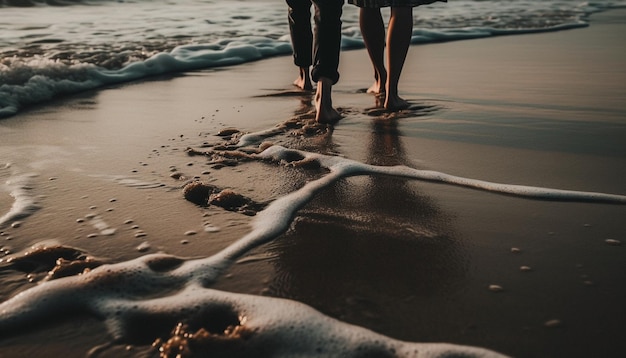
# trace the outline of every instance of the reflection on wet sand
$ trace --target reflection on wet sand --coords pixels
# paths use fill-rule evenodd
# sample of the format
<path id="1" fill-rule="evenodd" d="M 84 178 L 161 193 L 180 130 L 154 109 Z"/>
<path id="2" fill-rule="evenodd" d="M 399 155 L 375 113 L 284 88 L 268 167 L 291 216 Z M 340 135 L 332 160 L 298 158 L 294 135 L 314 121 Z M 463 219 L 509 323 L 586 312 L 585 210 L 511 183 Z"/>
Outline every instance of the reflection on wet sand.
<path id="1" fill-rule="evenodd" d="M 409 336 L 420 311 L 415 307 L 425 302 L 423 307 L 432 308 L 433 304 L 428 302 L 435 296 L 442 295 L 463 278 L 467 261 L 464 256 L 462 244 L 455 235 L 453 217 L 442 211 L 432 199 L 419 190 L 419 183 L 403 178 L 378 175 L 340 180 L 326 188 L 305 208 L 300 211 L 290 230 L 270 247 L 276 258 L 273 263 L 277 272 L 270 285 L 269 294 L 301 301 L 339 319 L 397 336 Z M 383 166 L 404 165 L 414 167 L 402 147 L 397 121 L 376 117 L 371 123 L 367 160 L 369 164 Z"/>

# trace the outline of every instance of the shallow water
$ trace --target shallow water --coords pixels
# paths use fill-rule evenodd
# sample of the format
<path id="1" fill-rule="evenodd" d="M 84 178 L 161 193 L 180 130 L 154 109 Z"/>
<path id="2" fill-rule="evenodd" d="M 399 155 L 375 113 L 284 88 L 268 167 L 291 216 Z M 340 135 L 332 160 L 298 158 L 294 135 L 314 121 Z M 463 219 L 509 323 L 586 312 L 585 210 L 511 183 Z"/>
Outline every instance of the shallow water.
<path id="1" fill-rule="evenodd" d="M 87 91 L 115 83 L 125 82 L 167 73 L 234 65 L 269 57 L 291 54 L 285 5 L 283 1 L 138 1 L 122 2 L 105 0 L 65 2 L 58 6 L 53 2 L 35 1 L 31 7 L 13 6 L 7 0 L 0 9 L 3 19 L 0 24 L 0 118 L 13 115 L 22 109 L 60 96 Z M 414 13 L 415 22 L 412 43 L 429 43 L 568 29 L 587 26 L 589 14 L 626 6 L 623 1 L 580 2 L 576 1 L 531 1 L 517 2 L 493 0 L 489 1 L 457 1 L 420 7 Z M 346 4 L 343 15 L 342 48 L 359 48 L 363 46 L 358 24 L 358 8 Z"/>

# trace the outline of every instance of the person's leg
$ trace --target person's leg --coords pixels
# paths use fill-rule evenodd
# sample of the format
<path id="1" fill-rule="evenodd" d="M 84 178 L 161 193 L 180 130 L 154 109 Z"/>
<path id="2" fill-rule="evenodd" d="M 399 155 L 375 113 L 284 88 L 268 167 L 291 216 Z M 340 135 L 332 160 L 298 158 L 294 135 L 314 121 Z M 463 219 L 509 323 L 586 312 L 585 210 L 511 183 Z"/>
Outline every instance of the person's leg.
<path id="1" fill-rule="evenodd" d="M 384 108 L 391 110 L 398 110 L 407 108 L 409 106 L 408 102 L 398 96 L 398 84 L 411 40 L 413 23 L 412 7 L 392 7 L 387 36 L 387 50 L 388 76 L 386 86 L 386 98 Z"/>
<path id="2" fill-rule="evenodd" d="M 366 91 L 369 93 L 375 93 L 377 94 L 385 92 L 385 86 L 387 79 L 387 72 L 384 63 L 385 35 L 385 25 L 382 18 L 380 8 L 361 8 L 359 20 L 361 33 L 374 69 L 375 83 Z"/>
<path id="3" fill-rule="evenodd" d="M 341 19 L 343 0 L 313 0 L 315 7 L 315 13 L 314 56 L 313 67 L 311 75 L 313 81 L 317 83 L 317 89 L 315 97 L 315 105 L 317 110 L 316 117 L 317 121 L 323 123 L 331 123 L 340 119 L 341 115 L 332 107 L 332 86 L 339 80 L 339 75 L 338 71 L 341 42 Z"/>
<path id="4" fill-rule="evenodd" d="M 312 50 L 313 36 L 311 28 L 311 6 L 312 4 L 310 0 L 286 0 L 288 7 L 288 19 L 292 45 L 293 49 L 294 64 L 299 67 L 299 77 L 294 81 L 294 85 L 305 90 L 310 90 L 313 88 L 310 77 L 310 68 L 312 64 Z"/>

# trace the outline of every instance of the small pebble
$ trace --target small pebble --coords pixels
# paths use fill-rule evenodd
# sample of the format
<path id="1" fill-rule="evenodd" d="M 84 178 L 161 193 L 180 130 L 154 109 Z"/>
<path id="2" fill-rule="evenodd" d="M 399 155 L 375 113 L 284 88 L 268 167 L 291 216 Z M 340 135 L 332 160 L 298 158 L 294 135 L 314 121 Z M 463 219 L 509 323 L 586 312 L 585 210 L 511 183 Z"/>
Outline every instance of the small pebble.
<path id="1" fill-rule="evenodd" d="M 545 322 L 544 325 L 546 327 L 552 328 L 557 327 L 561 325 L 561 321 L 557 319 L 553 319 Z"/>
<path id="2" fill-rule="evenodd" d="M 522 250 L 516 247 L 512 247 L 510 251 L 513 253 L 520 253 L 521 251 Z"/>
<path id="3" fill-rule="evenodd" d="M 133 223 L 133 220 L 131 219 L 129 219 L 125 221 L 124 220 L 124 224 L 129 224 Z"/>
<path id="4" fill-rule="evenodd" d="M 210 225 L 206 225 L 204 228 L 204 231 L 206 232 L 213 233 L 221 231 L 219 230 L 221 229 L 215 226 Z"/>
<path id="5" fill-rule="evenodd" d="M 521 271 L 526 272 L 533 270 L 530 268 L 532 267 L 526 266 L 521 266 L 520 269 Z"/>
<path id="6" fill-rule="evenodd" d="M 100 233 L 103 235 L 107 236 L 111 236 L 115 234 L 116 230 L 115 228 L 107 228 L 109 229 L 102 230 Z"/>
<path id="7" fill-rule="evenodd" d="M 188 244 L 190 242 L 187 240 L 181 240 L 180 243 L 184 245 Z"/>
<path id="8" fill-rule="evenodd" d="M 84 219 L 80 218 L 75 220 L 77 221 L 75 222 L 79 223 L 83 223 L 84 221 Z"/>
<path id="9" fill-rule="evenodd" d="M 135 225 L 131 226 L 131 229 L 139 229 L 139 226 L 138 225 Z"/>
<path id="10" fill-rule="evenodd" d="M 135 238 L 139 238 L 147 236 L 148 235 L 144 232 L 138 232 L 134 234 Z"/>
<path id="11" fill-rule="evenodd" d="M 98 234 L 93 233 L 88 235 L 87 234 L 87 238 L 94 238 L 98 237 Z"/>
<path id="12" fill-rule="evenodd" d="M 196 231 L 190 230 L 188 232 L 187 230 L 184 234 L 185 236 L 189 236 L 196 235 L 197 233 Z"/>
<path id="13" fill-rule="evenodd" d="M 493 284 L 488 286 L 489 290 L 493 292 L 499 292 L 503 291 L 503 287 L 499 285 Z"/>
<path id="14" fill-rule="evenodd" d="M 142 252 L 148 251 L 150 248 L 150 244 L 147 242 L 142 242 L 141 244 L 136 247 L 137 251 Z"/>
<path id="15" fill-rule="evenodd" d="M 621 245 L 621 241 L 613 239 L 607 239 L 606 238 L 605 243 L 612 246 L 619 246 Z"/>
<path id="16" fill-rule="evenodd" d="M 20 221 L 16 221 L 12 223 L 11 226 L 13 228 L 19 228 L 22 224 L 22 222 Z"/>
<path id="17" fill-rule="evenodd" d="M 118 200 L 116 198 L 112 198 L 108 200 L 110 201 L 108 202 L 112 202 L 110 203 L 115 202 Z"/>

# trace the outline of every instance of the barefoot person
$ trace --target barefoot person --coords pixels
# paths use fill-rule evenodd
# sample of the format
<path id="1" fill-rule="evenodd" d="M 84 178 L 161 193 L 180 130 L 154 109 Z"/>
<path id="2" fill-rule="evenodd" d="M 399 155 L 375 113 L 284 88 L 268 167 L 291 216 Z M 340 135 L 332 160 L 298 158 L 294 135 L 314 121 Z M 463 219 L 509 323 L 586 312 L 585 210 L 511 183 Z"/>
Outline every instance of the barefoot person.
<path id="1" fill-rule="evenodd" d="M 317 121 L 323 123 L 332 123 L 340 119 L 341 115 L 333 108 L 331 95 L 332 87 L 338 81 L 339 77 L 338 69 L 341 43 L 341 17 L 344 0 L 313 0 L 315 7 L 314 61 L 311 76 L 313 81 L 317 83 L 317 87 L 315 96 L 316 116 Z"/>
<path id="2" fill-rule="evenodd" d="M 311 0 L 286 0 L 288 7 L 288 20 L 293 52 L 294 63 L 299 69 L 299 77 L 294 81 L 294 85 L 303 90 L 311 91 L 313 88 L 310 75 L 310 69 L 313 59 L 312 53 L 313 49 L 313 35 L 311 27 L 311 8 L 312 4 Z"/>
<path id="3" fill-rule="evenodd" d="M 368 89 L 368 93 L 385 94 L 384 108 L 393 111 L 409 108 L 409 103 L 398 95 L 398 84 L 411 40 L 413 24 L 412 8 L 420 5 L 433 3 L 439 1 L 448 2 L 444 0 L 348 0 L 348 2 L 360 7 L 360 29 L 371 61 L 374 67 L 375 83 Z M 380 9 L 384 7 L 392 7 L 386 37 L 385 28 Z M 389 71 L 387 72 L 384 62 L 385 51 L 386 44 L 386 54 Z"/>
<path id="4" fill-rule="evenodd" d="M 294 51 L 294 62 L 300 69 L 300 76 L 293 84 L 303 89 L 312 88 L 311 82 L 316 83 L 317 87 L 315 97 L 316 121 L 323 123 L 333 123 L 340 119 L 341 115 L 332 107 L 332 87 L 339 79 L 338 67 L 341 42 L 341 17 L 344 0 L 286 0 L 289 7 L 289 20 L 291 37 Z M 315 8 L 315 30 L 311 40 L 313 44 L 311 47 L 310 12 L 311 2 Z M 309 77 L 309 66 L 313 66 Z"/>

